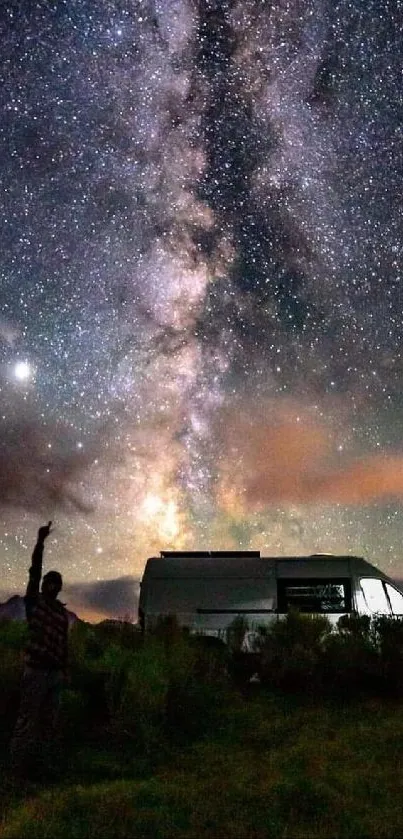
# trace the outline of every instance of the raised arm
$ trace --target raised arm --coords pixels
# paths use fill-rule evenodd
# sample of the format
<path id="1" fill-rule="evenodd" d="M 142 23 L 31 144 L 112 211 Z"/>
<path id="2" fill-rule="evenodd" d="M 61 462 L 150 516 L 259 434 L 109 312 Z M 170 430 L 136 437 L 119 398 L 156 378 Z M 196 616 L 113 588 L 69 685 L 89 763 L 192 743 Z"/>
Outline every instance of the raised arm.
<path id="1" fill-rule="evenodd" d="M 29 572 L 29 579 L 26 591 L 25 599 L 25 603 L 27 619 L 29 620 L 31 616 L 33 607 L 35 606 L 39 593 L 39 589 L 42 573 L 42 564 L 44 545 L 45 541 L 51 530 L 51 521 L 46 525 L 41 527 L 38 531 L 37 541 L 32 554 L 32 563 Z"/>

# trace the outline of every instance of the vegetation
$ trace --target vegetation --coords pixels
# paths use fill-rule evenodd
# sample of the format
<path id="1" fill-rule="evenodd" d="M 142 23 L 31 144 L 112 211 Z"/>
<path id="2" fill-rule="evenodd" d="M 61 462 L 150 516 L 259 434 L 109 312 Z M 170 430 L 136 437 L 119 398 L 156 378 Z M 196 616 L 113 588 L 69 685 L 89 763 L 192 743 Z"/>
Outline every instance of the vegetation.
<path id="1" fill-rule="evenodd" d="M 1 795 L 0 839 L 59 837 L 152 837 L 158 839 L 192 839 L 215 836 L 231 839 L 286 837 L 321 839 L 325 837 L 391 837 L 403 835 L 401 744 L 403 740 L 403 624 L 386 619 L 344 618 L 335 632 L 326 619 L 290 614 L 287 619 L 257 633 L 253 655 L 243 653 L 240 622 L 231 627 L 228 647 L 213 639 L 185 635 L 173 620 L 162 621 L 151 636 L 144 639 L 132 624 L 74 625 L 70 637 L 70 684 L 63 689 L 58 753 L 48 778 L 35 779 L 23 788 L 13 787 L 7 768 L 8 741 L 15 721 L 26 629 L 22 623 L 6 622 L 0 625 L 0 662 L 1 700 L 0 765 L 5 782 Z M 260 679 L 249 681 L 258 669 Z"/>

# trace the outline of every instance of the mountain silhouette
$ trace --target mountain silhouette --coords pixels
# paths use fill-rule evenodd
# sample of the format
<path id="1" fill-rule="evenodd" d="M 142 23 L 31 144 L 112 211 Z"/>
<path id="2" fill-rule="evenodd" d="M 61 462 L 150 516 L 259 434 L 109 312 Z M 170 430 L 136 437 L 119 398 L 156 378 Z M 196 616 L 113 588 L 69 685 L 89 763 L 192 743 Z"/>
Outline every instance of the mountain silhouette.
<path id="1" fill-rule="evenodd" d="M 18 595 L 14 595 L 5 602 L 0 604 L 0 620 L 26 620 L 24 597 Z M 80 619 L 78 617 L 75 613 L 66 609 L 70 626 Z"/>

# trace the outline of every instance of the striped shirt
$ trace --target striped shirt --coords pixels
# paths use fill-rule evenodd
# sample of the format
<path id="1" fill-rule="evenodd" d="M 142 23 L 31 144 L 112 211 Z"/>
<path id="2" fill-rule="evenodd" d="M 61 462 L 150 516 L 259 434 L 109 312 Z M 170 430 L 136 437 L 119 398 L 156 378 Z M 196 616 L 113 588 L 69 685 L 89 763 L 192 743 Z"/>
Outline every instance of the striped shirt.
<path id="1" fill-rule="evenodd" d="M 36 543 L 32 557 L 32 563 L 29 573 L 29 581 L 25 597 L 25 604 L 29 633 L 29 637 L 25 652 L 25 661 L 27 666 L 38 669 L 57 669 L 64 670 L 67 664 L 68 642 L 68 617 L 66 609 L 61 602 L 56 599 L 45 598 L 43 594 L 38 591 L 42 572 L 43 543 Z"/>

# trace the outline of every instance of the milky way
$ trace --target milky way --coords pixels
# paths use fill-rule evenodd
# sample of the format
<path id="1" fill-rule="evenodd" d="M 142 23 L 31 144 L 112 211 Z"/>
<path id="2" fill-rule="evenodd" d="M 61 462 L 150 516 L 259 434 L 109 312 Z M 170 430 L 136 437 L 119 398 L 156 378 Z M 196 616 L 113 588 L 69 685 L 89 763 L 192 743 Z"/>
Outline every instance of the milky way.
<path id="1" fill-rule="evenodd" d="M 396 577 L 403 574 L 402 535 L 403 461 L 401 376 L 402 310 L 401 306 L 403 131 L 401 4 L 392 1 L 258 0 L 124 0 L 94 4 L 80 0 L 4 1 L 0 11 L 2 54 L 0 144 L 1 211 L 0 292 L 0 460 L 2 592 L 22 590 L 36 527 L 50 517 L 55 523 L 46 561 L 63 572 L 70 607 L 77 603 L 89 615 L 127 612 L 128 595 L 148 556 L 165 548 L 251 548 L 278 554 L 326 551 L 362 553 Z M 112 601 L 106 607 L 104 581 L 110 581 Z"/>

